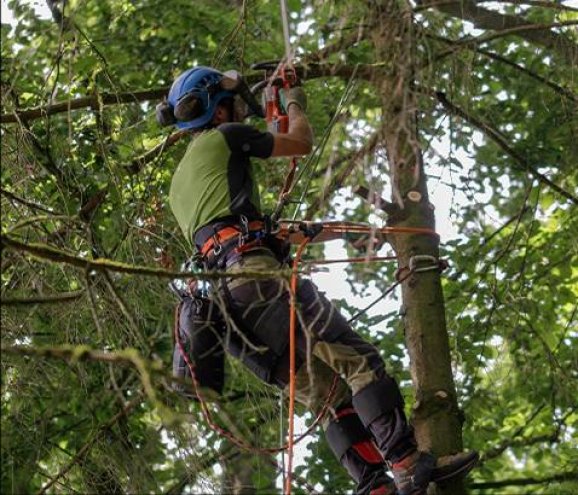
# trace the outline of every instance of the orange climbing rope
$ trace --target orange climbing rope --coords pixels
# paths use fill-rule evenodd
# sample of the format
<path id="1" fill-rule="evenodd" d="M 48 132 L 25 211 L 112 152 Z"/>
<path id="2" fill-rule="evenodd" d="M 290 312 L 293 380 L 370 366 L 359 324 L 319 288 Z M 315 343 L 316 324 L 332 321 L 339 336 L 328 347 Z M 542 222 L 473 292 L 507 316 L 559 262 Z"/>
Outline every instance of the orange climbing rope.
<path id="1" fill-rule="evenodd" d="M 293 454 L 294 441 L 293 443 L 294 419 L 295 397 L 295 368 L 296 346 L 296 299 L 298 276 L 298 269 L 302 254 L 306 246 L 310 241 L 310 237 L 305 237 L 298 248 L 292 266 L 292 272 L 290 284 L 290 306 L 289 345 L 290 358 L 289 371 L 289 403 L 288 452 L 287 475 L 285 482 L 285 493 L 290 495 L 291 489 Z"/>
<path id="2" fill-rule="evenodd" d="M 288 241 L 292 244 L 300 244 L 305 236 L 303 226 L 308 227 L 318 227 L 320 231 L 311 241 L 313 243 L 319 243 L 339 239 L 348 234 L 357 234 L 378 235 L 385 236 L 393 234 L 410 234 L 427 235 L 435 237 L 440 237 L 433 229 L 424 227 L 377 227 L 365 224 L 354 222 L 335 221 L 315 222 L 308 222 L 281 220 L 277 229 L 273 234 L 280 238 Z"/>

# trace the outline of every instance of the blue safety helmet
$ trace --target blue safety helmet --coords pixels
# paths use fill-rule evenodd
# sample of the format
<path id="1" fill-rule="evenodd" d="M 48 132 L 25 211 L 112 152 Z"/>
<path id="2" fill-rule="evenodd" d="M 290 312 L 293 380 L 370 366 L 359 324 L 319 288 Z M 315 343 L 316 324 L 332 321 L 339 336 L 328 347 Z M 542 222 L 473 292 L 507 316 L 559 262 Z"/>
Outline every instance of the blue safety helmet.
<path id="1" fill-rule="evenodd" d="M 233 92 L 221 89 L 220 83 L 223 78 L 222 73 L 210 67 L 198 66 L 183 73 L 174 81 L 170 89 L 166 105 L 168 104 L 168 111 L 175 116 L 168 123 L 174 124 L 180 129 L 201 129 L 210 123 L 215 113 L 218 103 L 225 98 L 234 96 Z"/>

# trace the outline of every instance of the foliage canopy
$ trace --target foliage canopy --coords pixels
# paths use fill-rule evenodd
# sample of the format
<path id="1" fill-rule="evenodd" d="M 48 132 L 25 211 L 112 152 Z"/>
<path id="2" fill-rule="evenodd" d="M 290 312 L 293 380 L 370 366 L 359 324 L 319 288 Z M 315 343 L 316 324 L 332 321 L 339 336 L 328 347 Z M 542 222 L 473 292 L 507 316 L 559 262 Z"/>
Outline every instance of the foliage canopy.
<path id="1" fill-rule="evenodd" d="M 167 277 L 124 273 L 122 267 L 146 266 L 176 271 L 190 253 L 166 202 L 171 174 L 186 145 L 155 124 L 154 107 L 176 74 L 196 63 L 237 69 L 257 80 L 260 76 L 249 69 L 251 63 L 279 58 L 284 51 L 278 3 L 272 0 L 164 1 L 156 0 L 47 0 L 52 18 L 41 18 L 29 2 L 8 1 L 17 22 L 2 25 L 2 416 L 2 493 L 87 492 L 182 493 L 188 486 L 199 492 L 226 492 L 241 482 L 253 487 L 252 493 L 274 493 L 276 471 L 270 457 L 241 453 L 209 429 L 195 403 L 172 392 L 168 378 L 174 299 L 167 290 Z M 459 404 L 465 413 L 464 443 L 483 453 L 483 462 L 470 481 L 475 493 L 572 493 L 578 490 L 577 394 L 578 198 L 577 10 L 570 1 L 425 1 L 409 2 L 414 16 L 416 61 L 412 86 L 417 95 L 420 139 L 430 188 L 445 188 L 458 236 L 442 245 L 453 266 L 443 282 Z M 305 68 L 304 85 L 311 101 L 310 117 L 321 147 L 301 178 L 295 196 L 302 199 L 294 212 L 298 217 L 327 218 L 336 215 L 361 222 L 382 214 L 352 195 L 351 186 L 362 184 L 388 198 L 390 165 L 378 138 L 382 114 L 375 82 L 392 71 L 388 60 L 377 60 L 371 36 L 378 12 L 397 1 L 354 1 L 289 0 L 298 64 Z M 277 392 L 261 384 L 235 363 L 230 361 L 226 394 L 212 406 L 219 422 L 258 446 L 278 443 L 279 409 Z M 402 333 L 396 313 L 384 318 L 361 318 L 357 328 L 377 344 L 412 404 Z M 314 432 L 310 455 L 296 473 L 310 485 L 328 493 L 344 493 L 353 488 L 318 433 Z M 362 293 L 370 281 L 382 292 L 391 284 L 392 268 L 374 265 L 347 269 L 353 291 Z M 285 173 L 285 163 L 260 163 L 259 174 L 267 207 L 273 207 Z M 82 265 L 82 260 L 116 259 L 120 266 Z M 296 493 L 307 493 L 307 485 L 300 482 Z"/>

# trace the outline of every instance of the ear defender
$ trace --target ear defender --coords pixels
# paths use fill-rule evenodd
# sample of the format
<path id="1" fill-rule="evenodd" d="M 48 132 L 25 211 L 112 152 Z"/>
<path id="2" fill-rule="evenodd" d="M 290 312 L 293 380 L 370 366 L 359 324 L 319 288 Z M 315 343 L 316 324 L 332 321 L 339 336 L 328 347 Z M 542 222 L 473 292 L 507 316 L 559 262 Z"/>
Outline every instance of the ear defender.
<path id="1" fill-rule="evenodd" d="M 165 100 L 156 106 L 156 118 L 158 122 L 161 126 L 167 126 L 174 125 L 177 121 L 174 114 L 174 110 L 172 106 Z"/>
<path id="2" fill-rule="evenodd" d="M 191 121 L 200 117 L 205 113 L 206 109 L 201 100 L 194 94 L 187 94 L 179 99 L 174 109 L 174 116 L 178 121 L 185 122 Z"/>

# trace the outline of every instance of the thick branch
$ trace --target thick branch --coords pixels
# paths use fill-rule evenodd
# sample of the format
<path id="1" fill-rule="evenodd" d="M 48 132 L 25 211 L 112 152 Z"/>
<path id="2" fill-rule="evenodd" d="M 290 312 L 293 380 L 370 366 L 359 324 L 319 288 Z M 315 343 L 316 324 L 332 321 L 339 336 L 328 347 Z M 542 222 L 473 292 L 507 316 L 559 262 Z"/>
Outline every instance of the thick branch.
<path id="1" fill-rule="evenodd" d="M 500 488 L 508 486 L 525 486 L 570 481 L 576 481 L 578 478 L 578 471 L 569 471 L 571 472 L 562 473 L 543 478 L 523 478 L 485 482 L 473 483 L 469 485 L 470 488 L 475 489 L 481 489 Z"/>
<path id="2" fill-rule="evenodd" d="M 359 185 L 353 188 L 353 193 L 359 196 L 371 205 L 372 205 L 390 215 L 396 213 L 398 210 L 398 206 L 383 199 L 376 191 L 371 191 L 363 185 Z"/>
<path id="3" fill-rule="evenodd" d="M 1 305 L 12 306 L 27 306 L 33 304 L 52 304 L 59 303 L 74 302 L 85 295 L 85 290 L 77 290 L 79 291 L 67 292 L 45 296 L 37 295 L 39 296 L 25 298 L 19 297 L 6 297 L 2 296 L 1 301 Z"/>
<path id="4" fill-rule="evenodd" d="M 142 91 L 123 93 L 106 93 L 98 95 L 97 94 L 89 96 L 32 108 L 11 113 L 2 114 L 0 117 L 0 123 L 11 123 L 18 122 L 19 119 L 32 120 L 49 116 L 55 114 L 83 108 L 91 108 L 96 109 L 100 108 L 100 104 L 109 105 L 127 103 L 136 103 L 144 101 L 160 99 L 167 94 L 169 87 L 164 87 L 155 89 Z"/>
<path id="5" fill-rule="evenodd" d="M 21 120 L 32 120 L 79 109 L 88 108 L 98 109 L 101 105 L 110 105 L 141 102 L 162 99 L 168 92 L 169 86 L 149 90 L 121 93 L 106 93 L 88 96 L 61 102 L 26 109 L 0 115 L 0 123 L 15 123 Z M 366 64 L 358 66 L 351 65 L 312 64 L 295 68 L 301 79 L 311 79 L 330 76 L 348 78 L 355 73 L 356 77 L 363 79 L 371 79 L 375 69 L 384 64 Z M 248 83 L 252 84 L 261 80 L 263 76 L 256 74 L 246 76 Z"/>
<path id="6" fill-rule="evenodd" d="M 504 4 L 523 5 L 536 7 L 540 7 L 557 10 L 576 12 L 578 12 L 578 8 L 567 5 L 549 0 L 498 0 Z M 477 4 L 492 2 L 496 0 L 477 0 Z"/>
<path id="7" fill-rule="evenodd" d="M 480 7 L 472 0 L 463 0 L 452 4 L 438 3 L 432 0 L 424 0 L 423 7 L 430 6 L 451 16 L 472 22 L 476 28 L 507 32 L 518 36 L 531 43 L 545 47 L 558 54 L 567 64 L 572 66 L 578 64 L 578 47 L 572 39 L 550 30 L 550 26 L 543 26 L 539 30 L 522 17 L 503 14 Z"/>
<path id="8" fill-rule="evenodd" d="M 197 278 L 205 280 L 218 280 L 224 277 L 231 278 L 246 278 L 265 279 L 273 277 L 282 277 L 289 278 L 292 270 L 270 271 L 241 271 L 233 273 L 215 272 L 209 272 L 199 273 L 167 271 L 162 269 L 139 265 L 133 265 L 108 259 L 100 258 L 96 260 L 78 257 L 45 244 L 37 243 L 25 243 L 5 235 L 0 235 L 0 247 L 25 252 L 39 259 L 60 263 L 65 263 L 89 271 L 93 270 L 98 272 L 107 271 L 171 279 L 182 279 Z"/>
<path id="9" fill-rule="evenodd" d="M 547 177 L 533 168 L 529 162 L 508 144 L 507 140 L 495 129 L 488 124 L 469 114 L 462 109 L 456 106 L 447 99 L 444 93 L 436 92 L 435 96 L 445 109 L 452 113 L 461 117 L 489 137 L 507 154 L 512 157 L 517 168 L 526 171 L 532 176 L 578 206 L 578 197 L 567 191 L 552 181 Z"/>

